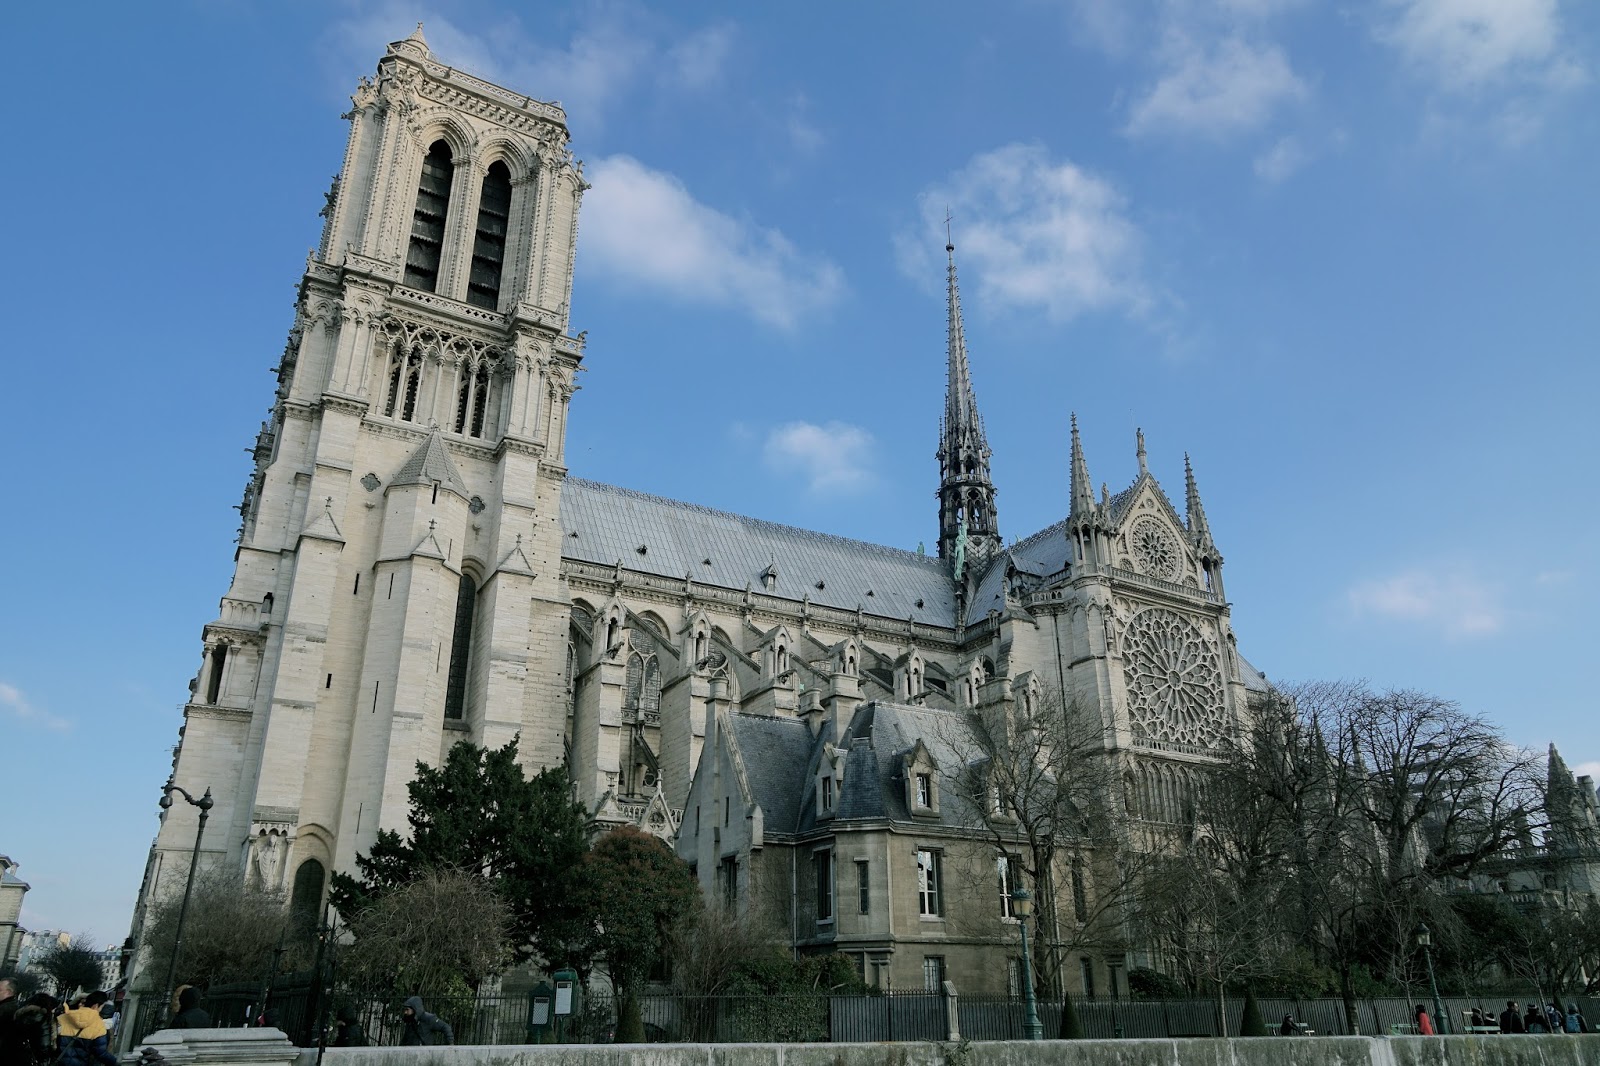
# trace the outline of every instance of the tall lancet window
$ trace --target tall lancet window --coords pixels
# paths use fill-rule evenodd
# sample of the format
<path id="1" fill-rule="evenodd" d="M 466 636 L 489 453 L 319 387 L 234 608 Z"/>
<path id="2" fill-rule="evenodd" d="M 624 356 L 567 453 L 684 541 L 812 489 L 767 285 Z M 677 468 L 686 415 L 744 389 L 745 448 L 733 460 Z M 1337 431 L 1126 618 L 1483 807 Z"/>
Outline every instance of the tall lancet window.
<path id="1" fill-rule="evenodd" d="M 445 702 L 445 719 L 463 719 L 476 603 L 476 586 L 470 574 L 463 573 L 460 580 L 453 633 Z"/>
<path id="2" fill-rule="evenodd" d="M 511 187 L 509 171 L 504 163 L 496 161 L 489 167 L 482 186 L 467 296 L 467 303 L 495 311 L 498 306 L 511 200 Z"/>
<path id="3" fill-rule="evenodd" d="M 453 156 L 450 148 L 442 139 L 431 146 L 423 163 L 407 256 L 404 283 L 410 287 L 436 292 L 453 172 Z"/>

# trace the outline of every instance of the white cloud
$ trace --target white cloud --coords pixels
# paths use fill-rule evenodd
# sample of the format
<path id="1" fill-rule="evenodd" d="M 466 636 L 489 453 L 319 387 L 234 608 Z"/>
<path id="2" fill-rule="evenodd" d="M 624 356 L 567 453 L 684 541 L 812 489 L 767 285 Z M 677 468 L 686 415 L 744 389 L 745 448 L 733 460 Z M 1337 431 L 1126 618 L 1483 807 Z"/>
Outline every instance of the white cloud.
<path id="1" fill-rule="evenodd" d="M 844 290 L 841 271 L 829 260 L 802 255 L 781 232 L 738 220 L 696 200 L 674 175 L 651 169 L 626 155 L 600 159 L 585 175 L 593 186 L 584 201 L 581 264 L 612 278 L 649 287 L 683 302 L 737 308 L 768 324 L 791 329 L 800 319 L 835 303 Z"/>
<path id="2" fill-rule="evenodd" d="M 702 90 L 719 80 L 733 43 L 732 30 L 719 24 L 680 35 L 660 19 L 625 5 L 592 7 L 565 45 L 551 45 L 548 30 L 532 34 L 516 17 L 507 17 L 482 32 L 469 32 L 413 0 L 390 0 L 353 17 L 332 24 L 326 43 L 338 57 L 341 67 L 366 71 L 386 44 L 406 36 L 420 20 L 431 51 L 443 62 L 465 68 L 476 75 L 539 99 L 560 101 L 576 127 L 594 130 L 605 115 L 630 93 L 646 84 L 681 90 Z"/>
<path id="3" fill-rule="evenodd" d="M 1463 91 L 1509 80 L 1530 80 L 1560 84 L 1582 79 L 1581 67 L 1560 52 L 1561 24 L 1558 0 L 1388 0 L 1386 16 L 1380 19 L 1376 32 L 1378 39 L 1395 48 L 1412 67 L 1446 90 Z"/>
<path id="4" fill-rule="evenodd" d="M 779 473 L 804 477 L 811 492 L 819 493 L 849 493 L 869 487 L 875 479 L 870 468 L 874 441 L 870 433 L 856 426 L 835 421 L 820 425 L 802 421 L 776 427 L 768 434 L 764 447 L 764 457 L 768 467 Z"/>
<path id="5" fill-rule="evenodd" d="M 1268 149 L 1256 157 L 1253 164 L 1256 175 L 1265 181 L 1273 183 L 1281 182 L 1303 167 L 1311 156 L 1297 137 L 1287 136 L 1281 138 Z"/>
<path id="6" fill-rule="evenodd" d="M 815 154 L 825 143 L 826 137 L 809 118 L 809 99 L 802 93 L 796 93 L 789 102 L 789 114 L 787 119 L 786 128 L 791 145 L 798 153 L 808 156 Z"/>
<path id="7" fill-rule="evenodd" d="M 918 197 L 922 228 L 896 239 L 904 270 L 919 280 L 939 275 L 932 261 L 935 242 L 926 238 L 936 231 L 942 239 L 946 209 L 952 212 L 964 279 L 984 302 L 994 307 L 1037 308 L 1056 321 L 1099 310 L 1145 311 L 1151 300 L 1140 274 L 1141 233 L 1127 215 L 1126 199 L 1110 182 L 1065 160 L 1053 161 L 1041 145 L 1014 143 L 974 157 L 966 166 Z"/>
<path id="8" fill-rule="evenodd" d="M 716 83 L 721 77 L 735 38 L 733 26 L 721 24 L 697 31 L 670 47 L 667 53 L 668 69 L 673 80 L 687 88 L 704 89 Z"/>
<path id="9" fill-rule="evenodd" d="M 64 731 L 70 728 L 70 723 L 47 712 L 33 705 L 17 687 L 6 682 L 0 681 L 0 708 L 8 711 L 18 719 L 58 731 Z"/>
<path id="10" fill-rule="evenodd" d="M 1179 32 L 1173 35 L 1164 49 L 1163 75 L 1133 103 L 1124 132 L 1133 138 L 1160 135 L 1222 138 L 1261 127 L 1282 107 L 1307 97 L 1307 85 L 1294 71 L 1284 50 L 1273 44 L 1252 44 L 1235 35 L 1205 44 Z"/>
<path id="11" fill-rule="evenodd" d="M 1508 612 L 1494 589 L 1466 568 L 1418 567 L 1385 577 L 1359 582 L 1347 592 L 1348 603 L 1356 615 L 1415 624 L 1454 638 L 1480 637 L 1499 632 L 1507 622 Z"/>

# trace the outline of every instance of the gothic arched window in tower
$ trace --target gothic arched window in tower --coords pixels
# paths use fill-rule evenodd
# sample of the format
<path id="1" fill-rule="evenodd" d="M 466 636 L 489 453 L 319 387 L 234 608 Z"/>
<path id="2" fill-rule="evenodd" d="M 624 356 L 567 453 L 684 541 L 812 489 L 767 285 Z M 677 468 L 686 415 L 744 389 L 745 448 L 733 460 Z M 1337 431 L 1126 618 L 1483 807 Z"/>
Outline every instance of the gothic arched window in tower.
<path id="1" fill-rule="evenodd" d="M 511 198 L 510 175 L 505 163 L 497 161 L 488 168 L 482 186 L 467 294 L 468 303 L 491 310 L 498 308 Z"/>
<path id="2" fill-rule="evenodd" d="M 445 703 L 445 718 L 458 720 L 464 718 L 466 690 L 476 604 L 476 584 L 469 574 L 463 573 L 460 578 L 447 680 Z"/>
<path id="3" fill-rule="evenodd" d="M 228 653 L 228 645 L 220 643 L 212 647 L 210 668 L 205 701 L 209 704 L 215 704 L 220 696 L 222 685 L 223 675 Z"/>
<path id="4" fill-rule="evenodd" d="M 479 360 L 476 364 L 464 363 L 460 373 L 454 426 L 455 432 L 476 437 L 484 436 L 490 378 L 487 362 Z"/>
<path id="5" fill-rule="evenodd" d="M 452 151 L 448 144 L 441 140 L 432 144 L 423 162 L 406 261 L 404 283 L 411 287 L 428 291 L 436 291 L 454 167 Z"/>

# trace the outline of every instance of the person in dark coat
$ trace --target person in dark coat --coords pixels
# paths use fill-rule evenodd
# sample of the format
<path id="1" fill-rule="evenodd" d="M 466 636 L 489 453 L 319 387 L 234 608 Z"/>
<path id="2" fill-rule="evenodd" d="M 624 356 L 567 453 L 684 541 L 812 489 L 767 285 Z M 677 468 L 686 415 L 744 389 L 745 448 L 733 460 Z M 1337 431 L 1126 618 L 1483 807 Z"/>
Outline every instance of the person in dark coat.
<path id="1" fill-rule="evenodd" d="M 1299 1035 L 1299 1028 L 1293 1020 L 1292 1014 L 1285 1014 L 1280 1025 L 1279 1032 L 1279 1036 L 1290 1036 Z"/>
<path id="2" fill-rule="evenodd" d="M 177 996 L 177 1010 L 168 1026 L 173 1029 L 184 1029 L 213 1028 L 212 1021 L 208 1013 L 200 1006 L 201 998 L 200 990 L 190 985 L 180 986 Z"/>
<path id="3" fill-rule="evenodd" d="M 353 1007 L 345 1006 L 338 1011 L 333 1046 L 340 1047 L 368 1047 L 368 1039 Z"/>
<path id="4" fill-rule="evenodd" d="M 1523 1018 L 1524 1031 L 1531 1034 L 1548 1033 L 1549 1027 L 1544 1011 L 1538 1004 L 1529 1003 Z"/>
<path id="5" fill-rule="evenodd" d="M 446 1045 L 454 1043 L 453 1032 L 448 1024 L 436 1016 L 425 1011 L 420 997 L 413 996 L 404 1001 L 403 1018 L 403 1030 L 400 1042 L 402 1046 L 429 1045 Z"/>
<path id="6" fill-rule="evenodd" d="M 1501 1013 L 1499 1017 L 1500 1030 L 1502 1034 L 1520 1034 L 1526 1031 L 1516 1003 L 1508 1000 L 1506 1010 Z"/>
<path id="7" fill-rule="evenodd" d="M 8 1042 L 0 1050 L 0 1061 L 8 1065 L 26 1066 L 51 1062 L 55 1059 L 56 1047 L 54 1018 L 60 1006 L 59 1002 L 45 993 L 36 993 L 17 1009 L 13 1018 Z"/>

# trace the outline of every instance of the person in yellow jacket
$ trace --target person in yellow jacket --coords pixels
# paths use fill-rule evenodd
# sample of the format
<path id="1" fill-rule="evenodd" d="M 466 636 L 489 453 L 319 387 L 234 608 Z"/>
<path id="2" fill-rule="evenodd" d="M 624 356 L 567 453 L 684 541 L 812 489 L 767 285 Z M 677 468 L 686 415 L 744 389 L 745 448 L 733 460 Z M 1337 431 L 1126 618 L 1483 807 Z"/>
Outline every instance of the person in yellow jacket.
<path id="1" fill-rule="evenodd" d="M 109 998 L 104 991 L 94 991 L 84 998 L 79 1006 L 63 1010 L 58 1019 L 59 1066 L 117 1066 L 117 1059 L 108 1048 L 108 1031 L 98 1009 Z"/>

